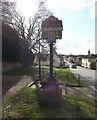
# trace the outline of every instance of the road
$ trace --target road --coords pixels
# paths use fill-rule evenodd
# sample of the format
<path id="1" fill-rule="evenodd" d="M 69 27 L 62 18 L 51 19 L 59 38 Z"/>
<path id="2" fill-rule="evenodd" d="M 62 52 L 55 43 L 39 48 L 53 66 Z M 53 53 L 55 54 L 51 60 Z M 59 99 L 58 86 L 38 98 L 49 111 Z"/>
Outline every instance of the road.
<path id="1" fill-rule="evenodd" d="M 80 77 L 80 81 L 84 84 L 83 85 L 88 88 L 90 92 L 93 96 L 97 96 L 96 92 L 97 94 L 97 71 L 88 69 L 86 68 L 78 67 L 77 65 L 77 69 L 70 68 L 70 69 L 75 76 L 77 77 L 79 73 Z"/>

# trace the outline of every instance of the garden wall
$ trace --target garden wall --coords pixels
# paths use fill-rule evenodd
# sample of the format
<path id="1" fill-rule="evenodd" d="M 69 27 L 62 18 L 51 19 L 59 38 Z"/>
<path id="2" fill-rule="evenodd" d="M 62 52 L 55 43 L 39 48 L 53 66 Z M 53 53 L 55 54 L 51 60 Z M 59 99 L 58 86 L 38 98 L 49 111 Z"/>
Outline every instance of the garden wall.
<path id="1" fill-rule="evenodd" d="M 14 63 L 10 62 L 3 62 L 2 65 L 2 71 L 10 70 L 21 67 L 23 65 L 19 62 Z"/>

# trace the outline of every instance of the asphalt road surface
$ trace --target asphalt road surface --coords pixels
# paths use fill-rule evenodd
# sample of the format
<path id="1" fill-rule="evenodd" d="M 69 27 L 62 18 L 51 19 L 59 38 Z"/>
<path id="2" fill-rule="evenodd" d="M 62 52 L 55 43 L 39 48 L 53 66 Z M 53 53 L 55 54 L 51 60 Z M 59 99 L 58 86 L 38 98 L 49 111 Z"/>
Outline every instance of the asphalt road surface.
<path id="1" fill-rule="evenodd" d="M 75 76 L 78 77 L 78 73 L 80 76 L 80 80 L 83 84 L 86 88 L 87 87 L 92 95 L 97 96 L 96 92 L 97 94 L 97 71 L 88 69 L 87 68 L 79 67 L 77 65 L 77 69 L 71 68 L 70 69 Z"/>

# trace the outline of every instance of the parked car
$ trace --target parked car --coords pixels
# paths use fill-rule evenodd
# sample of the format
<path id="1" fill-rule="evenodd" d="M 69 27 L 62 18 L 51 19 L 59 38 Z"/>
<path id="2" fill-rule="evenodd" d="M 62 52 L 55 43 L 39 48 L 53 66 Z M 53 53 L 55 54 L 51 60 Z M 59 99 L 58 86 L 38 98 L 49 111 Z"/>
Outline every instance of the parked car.
<path id="1" fill-rule="evenodd" d="M 62 68 L 69 68 L 69 65 L 67 64 Z"/>
<path id="2" fill-rule="evenodd" d="M 68 68 L 69 68 L 69 67 L 68 63 L 65 67 Z"/>
<path id="3" fill-rule="evenodd" d="M 77 66 L 78 65 L 75 64 L 71 65 L 71 68 L 77 68 Z"/>

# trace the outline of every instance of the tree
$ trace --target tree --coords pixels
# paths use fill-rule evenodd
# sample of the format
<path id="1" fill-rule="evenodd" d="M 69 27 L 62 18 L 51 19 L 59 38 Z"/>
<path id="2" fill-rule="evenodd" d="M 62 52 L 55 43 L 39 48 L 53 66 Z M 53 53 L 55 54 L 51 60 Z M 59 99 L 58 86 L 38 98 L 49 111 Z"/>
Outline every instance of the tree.
<path id="1" fill-rule="evenodd" d="M 39 0 L 39 7 L 36 14 L 35 13 L 34 17 L 30 17 L 29 20 L 26 20 L 26 19 L 23 15 L 22 17 L 15 8 L 15 3 L 9 2 L 2 2 L 2 18 L 3 22 L 7 24 L 13 28 L 16 29 L 17 32 L 22 43 L 22 47 L 21 51 L 22 49 L 21 56 L 23 62 L 23 60 L 27 61 L 27 59 L 26 55 L 24 55 L 24 53 L 28 53 L 29 55 L 28 50 L 31 54 L 31 50 L 34 54 L 35 53 L 39 51 L 39 40 L 40 42 L 40 47 L 43 48 L 44 46 L 44 49 L 48 49 L 49 52 L 49 45 L 46 40 L 44 40 L 42 39 L 41 24 L 43 20 L 44 20 L 51 15 L 53 14 L 46 8 L 45 3 L 43 0 Z M 27 21 L 29 22 L 27 23 L 26 21 Z M 25 58 L 26 56 L 26 59 L 23 58 Z M 23 63 L 25 63 L 24 61 Z"/>
<path id="2" fill-rule="evenodd" d="M 92 70 L 93 69 L 96 70 L 96 62 L 91 62 L 90 66 Z"/>
<path id="3" fill-rule="evenodd" d="M 25 24 L 24 21 L 25 23 L 25 18 L 23 16 L 19 15 L 19 14 L 16 10 L 14 6 L 15 6 L 15 3 L 9 2 L 11 1 L 7 2 L 4 0 L 3 1 L 2 3 L 1 1 L 2 5 L 2 21 L 6 24 L 7 24 L 13 28 L 16 29 L 17 32 L 20 38 L 22 38 L 22 40 L 25 40 L 26 28 L 25 30 L 26 26 Z"/>
<path id="4" fill-rule="evenodd" d="M 2 5 L 2 15 L 3 21 L 7 24 L 8 24 L 17 30 L 18 33 L 20 38 L 21 38 L 22 41 L 27 41 L 29 45 L 29 48 L 33 50 L 31 51 L 35 52 L 33 53 L 38 52 L 38 44 L 41 39 L 41 44 L 39 44 L 43 47 L 47 48 L 48 44 L 46 43 L 48 42 L 42 39 L 41 26 L 42 21 L 44 20 L 51 15 L 53 14 L 47 9 L 44 1 L 43 0 L 39 0 L 39 7 L 36 14 L 35 13 L 34 17 L 30 17 L 29 20 L 26 20 L 27 19 L 23 16 L 21 16 L 15 8 L 15 3 L 7 2 L 3 2 Z M 26 22 L 28 21 L 28 23 Z"/>

